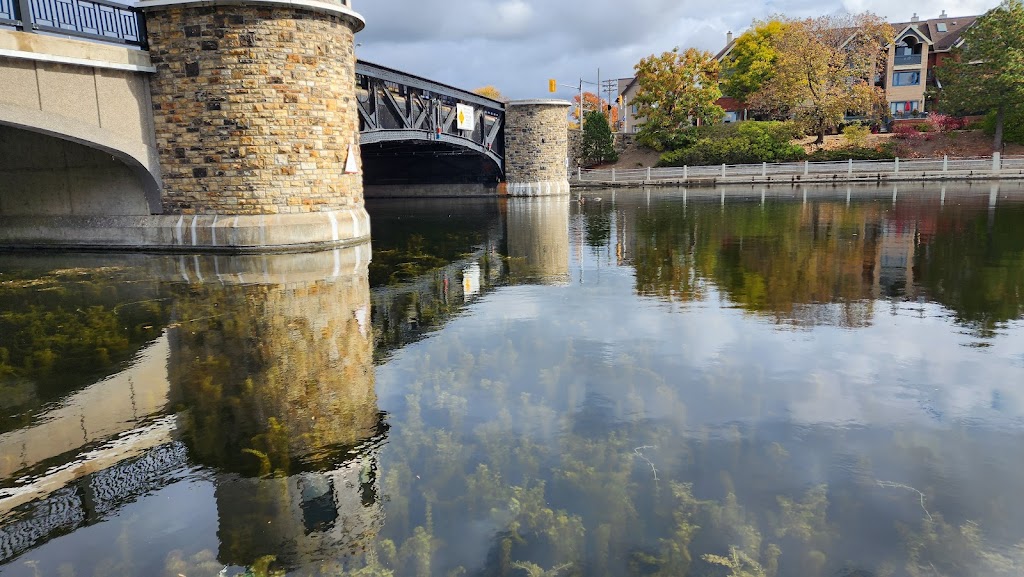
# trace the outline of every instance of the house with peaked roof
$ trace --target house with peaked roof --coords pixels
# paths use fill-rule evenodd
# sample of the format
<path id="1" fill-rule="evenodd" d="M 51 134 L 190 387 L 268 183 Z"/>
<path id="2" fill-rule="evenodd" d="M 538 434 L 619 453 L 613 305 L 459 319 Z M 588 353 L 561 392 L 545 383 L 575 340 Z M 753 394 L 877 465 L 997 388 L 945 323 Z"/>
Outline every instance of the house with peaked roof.
<path id="1" fill-rule="evenodd" d="M 951 56 L 951 51 L 963 43 L 963 34 L 977 20 L 978 16 L 950 17 L 943 11 L 937 18 L 922 20 L 915 13 L 910 21 L 892 24 L 896 33 L 893 43 L 885 48 L 888 52 L 885 70 L 878 75 L 877 84 L 884 90 L 890 114 L 896 120 L 924 117 L 936 102 L 929 100 L 928 87 L 941 89 L 941 85 L 934 75 L 934 69 Z M 623 132 L 635 132 L 643 123 L 643 119 L 636 116 L 636 108 L 630 104 L 638 88 L 636 78 L 620 82 L 620 91 L 622 106 Z M 717 103 L 726 111 L 725 123 L 749 119 L 749 113 L 745 103 L 725 94 Z M 722 63 L 735 47 L 738 38 L 729 31 L 726 38 L 726 44 L 714 57 Z"/>
<path id="2" fill-rule="evenodd" d="M 894 41 L 888 48 L 888 56 L 886 70 L 881 80 L 893 119 L 912 118 L 926 115 L 930 107 L 926 93 L 928 87 L 942 88 L 933 70 L 951 55 L 951 50 L 963 43 L 963 34 L 976 20 L 979 16 L 949 17 L 944 10 L 938 18 L 921 21 L 915 13 L 909 22 L 893 24 L 896 34 Z"/>
<path id="3" fill-rule="evenodd" d="M 629 79 L 625 79 L 629 82 L 620 81 L 619 99 L 621 126 L 620 131 L 627 133 L 635 133 L 644 122 L 644 118 L 638 115 L 638 107 L 632 102 L 639 88 L 636 77 Z"/>
<path id="4" fill-rule="evenodd" d="M 949 17 L 944 10 L 936 19 L 921 20 L 915 13 L 909 22 L 892 23 L 896 34 L 893 43 L 884 48 L 888 51 L 886 69 L 879 74 L 877 84 L 884 90 L 890 113 L 894 119 L 914 118 L 925 116 L 934 103 L 928 101 L 927 88 L 942 88 L 934 74 L 934 69 L 950 56 L 952 49 L 961 45 L 963 41 L 963 33 L 977 20 L 978 16 Z M 743 104 L 733 99 L 723 98 L 721 105 L 738 120 L 745 111 Z M 725 45 L 715 56 L 720 62 L 725 60 L 733 50 L 737 40 L 730 31 Z"/>

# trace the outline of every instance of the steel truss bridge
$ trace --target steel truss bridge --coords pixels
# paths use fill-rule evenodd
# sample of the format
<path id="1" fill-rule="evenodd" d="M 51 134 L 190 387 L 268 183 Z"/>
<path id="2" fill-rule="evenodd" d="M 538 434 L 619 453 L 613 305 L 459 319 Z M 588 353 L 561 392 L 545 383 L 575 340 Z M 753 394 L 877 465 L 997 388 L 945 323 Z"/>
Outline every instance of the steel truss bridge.
<path id="1" fill-rule="evenodd" d="M 459 157 L 480 168 L 477 175 L 486 179 L 493 175 L 500 176 L 504 171 L 504 133 L 505 111 L 503 103 L 463 90 L 375 64 L 359 61 L 356 66 L 357 102 L 364 162 L 370 165 L 366 170 L 372 178 L 374 158 L 402 157 L 408 160 L 422 157 L 443 163 L 444 157 Z M 460 130 L 459 125 L 466 126 L 468 121 L 473 130 Z M 480 166 L 479 159 L 490 161 Z M 464 117 L 468 111 L 472 118 Z"/>

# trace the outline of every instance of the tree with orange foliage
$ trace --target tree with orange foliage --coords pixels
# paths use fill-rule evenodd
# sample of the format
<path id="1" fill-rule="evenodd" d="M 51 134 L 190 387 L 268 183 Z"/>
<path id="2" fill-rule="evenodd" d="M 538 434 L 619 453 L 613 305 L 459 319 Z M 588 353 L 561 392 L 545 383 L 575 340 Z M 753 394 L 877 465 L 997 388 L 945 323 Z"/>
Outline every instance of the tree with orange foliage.
<path id="1" fill-rule="evenodd" d="M 502 102 L 506 102 L 508 99 L 503 95 L 499 89 L 492 85 L 485 85 L 487 86 L 480 87 L 473 90 L 474 93 L 484 97 Z"/>
<path id="2" fill-rule="evenodd" d="M 617 105 L 609 106 L 608 101 L 591 92 L 584 92 L 583 96 L 584 100 L 583 109 L 583 113 L 595 112 L 599 112 L 606 117 L 609 125 L 614 129 L 617 125 L 619 118 L 619 111 Z M 578 128 L 580 116 L 580 96 L 576 95 L 573 100 L 574 105 L 572 111 L 571 117 L 574 121 L 573 126 Z"/>

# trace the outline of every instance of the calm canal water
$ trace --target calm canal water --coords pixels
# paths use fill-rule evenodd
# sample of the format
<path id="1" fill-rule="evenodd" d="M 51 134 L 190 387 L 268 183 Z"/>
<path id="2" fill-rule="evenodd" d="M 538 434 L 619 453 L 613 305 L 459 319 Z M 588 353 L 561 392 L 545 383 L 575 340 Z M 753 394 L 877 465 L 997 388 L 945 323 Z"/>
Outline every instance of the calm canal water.
<path id="1" fill-rule="evenodd" d="M 587 192 L 583 200 L 377 201 L 368 205 L 375 226 L 372 259 L 369 247 L 274 257 L 10 254 L 0 256 L 0 574 L 6 576 L 215 575 L 510 576 L 1006 576 L 1024 574 L 1024 322 L 1024 188 L 934 185 L 853 190 L 843 188 L 718 191 Z"/>

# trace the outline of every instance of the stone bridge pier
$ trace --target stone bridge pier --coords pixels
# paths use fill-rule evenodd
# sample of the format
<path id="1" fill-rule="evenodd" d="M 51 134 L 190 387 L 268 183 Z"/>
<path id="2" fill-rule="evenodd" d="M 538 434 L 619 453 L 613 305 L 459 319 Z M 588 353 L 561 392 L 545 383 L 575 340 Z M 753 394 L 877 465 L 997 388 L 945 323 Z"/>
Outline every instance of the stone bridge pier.
<path id="1" fill-rule="evenodd" d="M 505 147 L 506 155 L 505 165 L 507 189 L 510 196 L 539 196 L 568 195 L 570 191 L 567 166 L 568 148 L 567 110 L 571 105 L 568 101 L 549 99 L 510 101 L 506 107 Z"/>
<path id="2" fill-rule="evenodd" d="M 156 72 L 151 81 L 155 135 L 163 174 L 163 213 L 181 215 L 189 227 L 196 222 L 197 244 L 293 246 L 357 242 L 369 239 L 369 218 L 364 208 L 355 88 L 354 34 L 365 26 L 362 17 L 351 9 L 349 1 L 279 0 L 182 2 L 178 0 L 143 0 L 137 5 L 146 11 L 150 53 Z"/>

